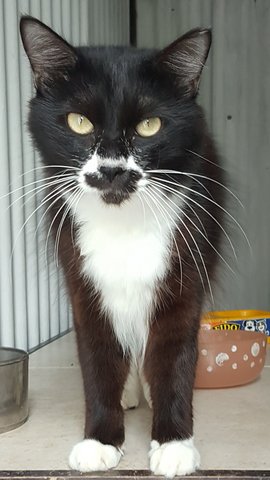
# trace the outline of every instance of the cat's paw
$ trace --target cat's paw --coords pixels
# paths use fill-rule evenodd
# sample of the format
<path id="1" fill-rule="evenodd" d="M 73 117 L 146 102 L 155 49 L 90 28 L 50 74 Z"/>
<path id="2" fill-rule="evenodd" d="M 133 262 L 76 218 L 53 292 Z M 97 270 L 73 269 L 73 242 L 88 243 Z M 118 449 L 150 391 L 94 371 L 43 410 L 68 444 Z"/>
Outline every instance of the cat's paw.
<path id="1" fill-rule="evenodd" d="M 193 443 L 193 438 L 181 441 L 172 441 L 160 444 L 156 441 L 151 441 L 151 449 L 149 453 L 150 461 L 150 470 L 156 475 L 162 475 L 168 478 L 172 478 L 176 475 L 184 475 L 192 473 L 199 467 L 200 461 L 200 456 Z"/>
<path id="2" fill-rule="evenodd" d="M 126 382 L 124 388 L 121 401 L 121 404 L 124 410 L 135 408 L 139 405 L 140 397 L 140 383 L 138 373 L 134 365 L 131 365 L 130 371 Z"/>
<path id="3" fill-rule="evenodd" d="M 74 446 L 69 457 L 69 465 L 71 469 L 76 470 L 83 472 L 105 471 L 117 466 L 121 458 L 122 452 L 115 447 L 111 445 L 105 445 L 95 440 L 90 439 L 86 439 L 79 443 Z"/>

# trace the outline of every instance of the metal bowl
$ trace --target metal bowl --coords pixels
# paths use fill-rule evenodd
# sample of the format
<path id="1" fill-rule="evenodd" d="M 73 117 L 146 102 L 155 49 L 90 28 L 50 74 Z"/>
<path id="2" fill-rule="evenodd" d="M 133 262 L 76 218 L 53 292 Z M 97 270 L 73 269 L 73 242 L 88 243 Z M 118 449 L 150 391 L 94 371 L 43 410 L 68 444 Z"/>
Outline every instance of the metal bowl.
<path id="1" fill-rule="evenodd" d="M 0 347 L 0 433 L 6 432 L 22 425 L 28 419 L 28 353 L 22 350 L 11 348 Z"/>

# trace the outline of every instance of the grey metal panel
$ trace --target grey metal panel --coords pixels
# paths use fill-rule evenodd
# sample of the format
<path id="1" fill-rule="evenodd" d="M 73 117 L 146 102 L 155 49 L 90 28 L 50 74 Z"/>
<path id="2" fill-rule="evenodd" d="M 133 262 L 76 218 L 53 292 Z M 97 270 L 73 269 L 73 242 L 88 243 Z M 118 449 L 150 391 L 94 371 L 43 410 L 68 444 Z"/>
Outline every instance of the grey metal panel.
<path id="1" fill-rule="evenodd" d="M 125 0 L 89 0 L 89 43 L 96 45 L 104 44 L 105 45 L 125 45 L 129 44 L 129 1 Z"/>
<path id="2" fill-rule="evenodd" d="M 206 28 L 211 27 L 212 13 L 212 0 L 136 0 L 137 20 L 137 43 L 138 47 L 163 48 L 189 30 L 197 27 Z M 200 93 L 199 100 L 206 110 L 209 120 L 211 120 L 211 52 L 204 69 L 200 86 Z"/>
<path id="3" fill-rule="evenodd" d="M 35 208 L 38 209 L 33 219 L 35 223 L 35 229 L 34 233 L 36 242 L 35 249 L 37 256 L 37 273 L 38 295 L 38 311 L 35 313 L 39 324 L 39 342 L 36 343 L 29 341 L 29 348 L 33 348 L 40 343 L 47 341 L 50 337 L 50 325 L 51 321 L 50 314 L 50 294 L 49 267 L 44 263 L 43 248 L 45 234 L 40 223 L 42 216 L 42 208 L 39 208 L 41 204 L 41 200 L 38 189 L 33 199 L 35 203 Z M 40 1 L 30 0 L 28 12 L 33 16 L 41 19 L 42 14 L 44 9 L 46 9 L 46 5 Z M 36 152 L 32 150 L 33 159 L 32 160 L 33 164 L 32 168 L 38 168 L 38 170 L 34 170 L 34 181 L 40 178 L 41 169 L 39 171 L 40 163 L 39 158 Z M 29 329 L 30 333 L 35 332 L 35 327 L 31 323 L 35 320 L 31 317 L 29 317 L 30 324 Z M 23 48 L 21 47 L 25 62 L 25 68 L 29 73 L 29 64 L 28 60 L 23 52 Z M 25 130 L 25 136 L 29 135 Z"/>
<path id="4" fill-rule="evenodd" d="M 41 178 L 41 164 L 37 154 L 33 149 L 26 128 L 26 122 L 28 109 L 27 104 L 33 92 L 29 63 L 23 50 L 18 33 L 18 23 L 20 14 L 30 14 L 40 19 L 65 36 L 66 40 L 79 44 L 104 44 L 108 43 L 125 44 L 129 43 L 129 3 L 124 0 L 1 0 L 0 5 L 0 139 L 1 163 L 0 190 L 0 224 L 2 229 L 0 239 L 1 243 L 0 254 L 1 267 L 0 272 L 0 344 L 31 349 L 66 331 L 72 324 L 72 317 L 62 274 L 56 270 L 54 263 L 46 260 L 45 248 L 47 233 L 43 217 L 47 204 L 42 205 L 42 191 L 37 190 L 34 196 L 35 181 Z M 8 189 L 17 190 L 8 197 Z M 12 261 L 9 260 L 14 246 Z M 42 181 L 36 185 L 43 187 Z"/>
<path id="5" fill-rule="evenodd" d="M 137 16 L 137 39 L 139 47 L 148 47 L 161 48 L 174 40 L 188 30 L 197 27 L 209 27 L 211 24 L 211 0 L 137 0 L 136 4 Z"/>
<path id="6" fill-rule="evenodd" d="M 19 71 L 19 63 L 17 17 L 17 3 L 4 0 L 5 47 L 9 53 L 5 68 L 7 79 L 7 128 L 8 146 L 10 177 L 12 184 L 16 184 L 16 188 L 21 188 L 23 180 L 23 165 L 21 153 L 22 144 L 21 123 L 21 113 L 20 90 L 18 87 Z M 27 343 L 27 318 L 25 264 L 25 232 L 22 228 L 24 221 L 24 215 L 23 208 L 11 207 L 11 218 L 12 240 L 13 247 L 10 259 L 10 265 L 12 276 L 12 282 L 16 295 L 13 296 L 13 308 L 15 327 L 15 343 L 21 342 L 25 346 Z M 17 190 L 11 196 L 11 203 L 17 200 L 21 194 L 21 190 Z M 12 36 L 9 34 L 10 29 L 15 32 Z"/>
<path id="7" fill-rule="evenodd" d="M 203 75 L 203 82 L 199 99 L 205 108 L 210 125 L 225 160 L 226 168 L 229 172 L 231 189 L 239 195 L 245 206 L 245 212 L 231 199 L 228 205 L 229 211 L 243 227 L 252 245 L 253 255 L 251 255 L 242 234 L 234 221 L 227 215 L 228 228 L 237 249 L 238 265 L 230 254 L 225 250 L 236 273 L 235 278 L 223 268 L 220 269 L 220 284 L 215 293 L 216 303 L 215 308 L 270 308 L 269 228 L 270 182 L 269 156 L 270 138 L 270 98 L 269 94 L 270 74 L 270 52 L 269 39 L 270 17 L 270 0 L 137 0 L 138 27 L 137 34 L 138 46 L 155 47 L 161 48 L 189 29 L 198 26 L 211 26 L 213 30 L 213 44 L 210 57 Z"/>
<path id="8" fill-rule="evenodd" d="M 0 313 L 0 336 L 1 344 L 13 345 L 14 341 L 13 304 L 12 279 L 10 273 L 11 235 L 11 220 L 9 206 L 9 197 L 7 196 L 9 189 L 10 178 L 9 173 L 9 167 L 7 162 L 9 151 L 7 135 L 2 133 L 0 137 L 1 167 L 0 184 L 0 189 L 2 197 L 0 201 L 0 221 L 2 234 L 1 237 L 0 260 Z M 0 76 L 0 91 L 3 96 L 0 105 L 0 132 L 7 132 L 7 86 L 7 82 L 5 65 L 6 61 L 5 54 L 5 41 L 4 28 L 0 28 L 0 40 L 2 47 L 0 50 L 0 72 L 3 72 Z M 0 2 L 0 24 L 2 27 L 5 23 L 4 8 L 4 3 Z"/>
<path id="9" fill-rule="evenodd" d="M 80 5 L 80 45 L 87 45 L 89 41 L 89 29 L 88 25 L 89 5 L 89 1 L 87 0 L 81 0 Z"/>
<path id="10" fill-rule="evenodd" d="M 213 3 L 213 20 L 215 39 L 213 54 L 213 99 L 212 108 L 214 132 L 226 159 L 233 187 L 239 192 L 245 206 L 245 212 L 234 206 L 233 213 L 243 226 L 250 240 L 253 252 L 251 256 L 241 234 L 236 236 L 238 256 L 237 276 L 227 281 L 223 293 L 222 306 L 270 309 L 270 303 L 269 219 L 270 189 L 269 149 L 270 145 L 270 99 L 269 95 L 270 69 L 269 31 L 270 23 L 270 5 L 268 0 L 237 0 L 220 0 Z"/>
<path id="11" fill-rule="evenodd" d="M 39 290 L 37 253 L 37 239 L 33 234 L 36 228 L 36 222 L 33 212 L 36 207 L 35 197 L 30 194 L 23 196 L 24 211 L 25 255 L 26 294 L 27 308 L 27 344 L 23 347 L 27 349 L 29 345 L 34 345 L 39 342 L 39 337 L 40 333 L 38 311 L 39 313 Z M 22 133 L 22 149 L 21 153 L 22 157 L 24 174 L 21 182 L 26 186 L 23 190 L 24 194 L 34 188 L 35 172 L 33 169 L 34 155 L 29 137 L 25 133 L 28 110 L 28 102 L 31 97 L 32 89 L 31 72 L 24 56 L 22 45 L 18 41 L 19 47 L 20 76 L 21 125 Z M 16 8 L 20 7 L 18 13 L 22 12 L 29 11 L 29 0 L 22 0 Z M 19 202 L 17 208 L 21 208 Z M 26 184 L 30 184 L 28 188 Z"/>

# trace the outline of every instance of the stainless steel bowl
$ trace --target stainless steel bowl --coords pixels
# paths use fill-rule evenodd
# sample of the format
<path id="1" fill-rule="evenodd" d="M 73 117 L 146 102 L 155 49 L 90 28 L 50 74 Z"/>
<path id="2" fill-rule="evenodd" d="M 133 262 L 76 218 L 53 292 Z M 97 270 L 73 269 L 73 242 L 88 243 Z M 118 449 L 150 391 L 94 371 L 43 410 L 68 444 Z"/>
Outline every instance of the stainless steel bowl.
<path id="1" fill-rule="evenodd" d="M 0 347 L 0 434 L 18 427 L 26 421 L 28 416 L 28 353 L 22 350 L 11 348 Z"/>

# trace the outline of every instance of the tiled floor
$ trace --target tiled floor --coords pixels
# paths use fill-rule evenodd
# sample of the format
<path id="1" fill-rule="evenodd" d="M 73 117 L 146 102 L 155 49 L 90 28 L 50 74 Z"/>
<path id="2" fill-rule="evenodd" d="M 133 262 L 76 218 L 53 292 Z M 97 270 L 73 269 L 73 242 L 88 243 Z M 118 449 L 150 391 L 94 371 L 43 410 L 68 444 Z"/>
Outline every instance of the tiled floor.
<path id="1" fill-rule="evenodd" d="M 29 389 L 30 417 L 22 427 L 7 433 L 0 435 L 0 470 L 55 470 L 68 469 L 67 458 L 70 450 L 74 444 L 81 439 L 83 428 L 83 399 L 81 379 L 76 353 L 74 335 L 71 333 L 36 352 L 30 356 L 30 385 Z M 270 470 L 270 350 L 262 376 L 255 383 L 242 387 L 218 390 L 196 390 L 194 400 L 195 437 L 202 459 L 202 469 L 229 469 Z M 147 455 L 150 437 L 151 412 L 144 403 L 137 410 L 126 412 L 126 453 L 118 468 L 125 470 L 148 468 Z"/>

